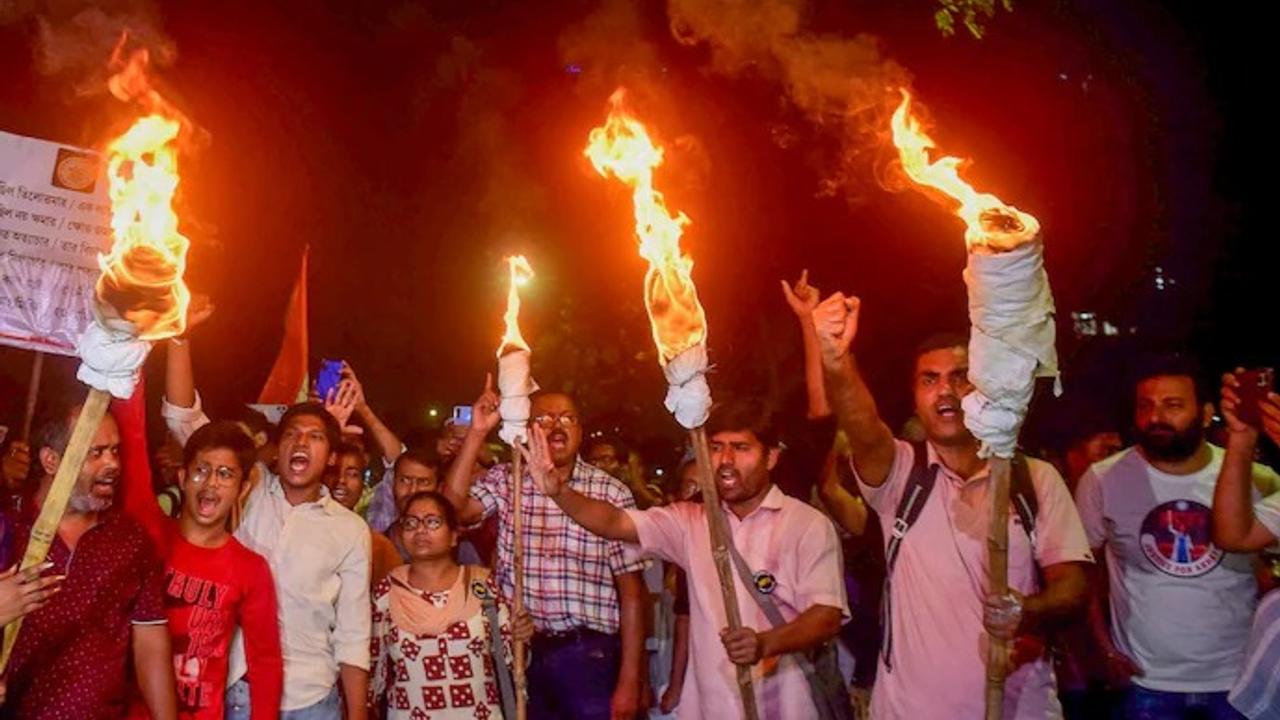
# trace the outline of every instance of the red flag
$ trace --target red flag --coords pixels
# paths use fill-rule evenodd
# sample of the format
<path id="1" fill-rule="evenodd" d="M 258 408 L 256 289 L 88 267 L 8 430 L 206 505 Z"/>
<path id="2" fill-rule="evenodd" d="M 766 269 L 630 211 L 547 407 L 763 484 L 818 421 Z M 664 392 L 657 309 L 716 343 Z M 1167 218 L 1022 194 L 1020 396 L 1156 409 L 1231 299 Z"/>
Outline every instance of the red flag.
<path id="1" fill-rule="evenodd" d="M 275 363 L 258 399 L 259 404 L 291 404 L 307 400 L 308 391 L 308 335 L 307 286 L 308 246 L 304 251 L 299 274 L 286 311 L 282 344 Z"/>

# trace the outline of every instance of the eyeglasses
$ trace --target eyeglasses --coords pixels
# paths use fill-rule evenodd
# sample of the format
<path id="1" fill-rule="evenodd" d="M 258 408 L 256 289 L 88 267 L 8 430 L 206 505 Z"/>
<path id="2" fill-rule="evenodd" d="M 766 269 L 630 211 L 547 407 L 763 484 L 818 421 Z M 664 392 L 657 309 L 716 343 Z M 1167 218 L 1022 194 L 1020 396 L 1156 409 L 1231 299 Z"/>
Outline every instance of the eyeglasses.
<path id="1" fill-rule="evenodd" d="M 557 424 L 562 428 L 566 429 L 574 427 L 578 424 L 579 420 L 576 416 L 567 414 L 561 415 L 540 415 L 533 418 L 533 422 L 544 429 L 549 429 Z"/>
<path id="2" fill-rule="evenodd" d="M 211 486 L 228 487 L 240 478 L 240 471 L 224 465 L 220 465 L 215 468 L 206 462 L 198 462 L 195 466 L 195 470 L 191 477 L 191 481 L 198 486 L 207 483 Z M 216 478 L 216 483 L 210 481 Z"/>
<path id="3" fill-rule="evenodd" d="M 400 523 L 403 529 L 408 532 L 414 532 L 424 528 L 430 531 L 435 531 L 445 526 L 445 522 L 440 516 L 434 515 L 429 515 L 422 517 L 406 514 L 401 516 Z"/>

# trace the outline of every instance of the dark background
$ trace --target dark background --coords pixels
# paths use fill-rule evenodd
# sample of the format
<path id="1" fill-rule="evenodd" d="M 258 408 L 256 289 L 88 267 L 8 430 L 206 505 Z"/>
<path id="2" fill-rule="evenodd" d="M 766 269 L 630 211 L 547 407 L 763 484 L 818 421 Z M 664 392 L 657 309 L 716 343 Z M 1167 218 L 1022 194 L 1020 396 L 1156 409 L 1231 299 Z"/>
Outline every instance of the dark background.
<path id="1" fill-rule="evenodd" d="M 195 333 L 197 380 L 214 415 L 256 398 L 279 346 L 283 312 L 304 246 L 310 244 L 311 358 L 344 357 L 356 367 L 373 402 L 400 429 L 427 422 L 427 409 L 471 400 L 492 364 L 506 288 L 501 257 L 526 252 L 539 275 L 522 319 L 542 385 L 577 391 L 588 415 L 645 436 L 672 432 L 640 297 L 643 264 L 635 252 L 628 196 L 593 172 L 580 155 L 589 130 L 604 119 L 606 98 L 619 78 L 644 77 L 639 114 L 670 147 L 668 168 L 658 178 L 671 204 L 693 218 L 685 240 L 709 320 L 716 393 L 763 392 L 793 411 L 801 400 L 798 331 L 777 285 L 806 267 L 821 290 L 854 292 L 864 299 L 863 328 L 855 348 L 895 422 L 907 415 L 906 364 L 915 343 L 928 332 L 965 327 L 962 230 L 950 213 L 914 192 L 885 192 L 869 176 L 827 193 L 825 155 L 835 144 L 785 103 L 776 85 L 755 73 L 729 78 L 708 71 L 706 51 L 673 41 L 661 2 L 627 14 L 618 2 L 269 2 L 187 0 L 159 4 L 159 20 L 179 51 L 162 76 L 178 103 L 212 136 L 212 144 L 183 166 L 184 218 L 192 243 L 188 283 L 218 303 L 215 319 Z M 1040 218 L 1060 317 L 1060 344 L 1069 397 L 1038 411 L 1044 430 L 1061 433 L 1086 405 L 1123 413 L 1126 365 L 1140 351 L 1181 348 L 1198 356 L 1209 371 L 1276 360 L 1267 215 L 1274 180 L 1253 169 L 1270 160 L 1264 67 L 1257 59 L 1271 32 L 1261 9 L 1197 2 L 1082 0 L 1018 3 L 988 22 L 986 38 L 943 37 L 933 25 L 933 3 L 826 0 L 812 3 L 805 21 L 818 33 L 877 35 L 886 54 L 908 69 L 945 151 L 975 159 L 967 178 Z M 72 99 L 65 85 L 36 71 L 31 57 L 36 20 L 18 15 L 0 30 L 0 129 L 59 141 L 99 146 L 122 119 L 101 100 Z M 0 348 L 0 423 L 18 424 L 31 355 Z M 1119 329 L 1118 337 L 1081 338 L 1072 333 L 1071 312 L 1090 310 Z M 598 43 L 573 41 L 612 13 L 628 19 Z M 58 358 L 46 367 L 49 392 L 68 386 L 73 363 Z M 158 350 L 147 373 L 157 395 L 164 367 Z"/>

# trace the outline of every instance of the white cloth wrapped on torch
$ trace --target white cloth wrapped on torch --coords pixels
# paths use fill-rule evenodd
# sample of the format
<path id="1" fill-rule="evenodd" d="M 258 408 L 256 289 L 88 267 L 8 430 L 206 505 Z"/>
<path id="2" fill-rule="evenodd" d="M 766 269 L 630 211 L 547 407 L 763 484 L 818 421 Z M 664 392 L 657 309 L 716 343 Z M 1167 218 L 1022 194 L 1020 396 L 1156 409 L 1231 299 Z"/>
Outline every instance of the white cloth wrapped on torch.
<path id="1" fill-rule="evenodd" d="M 669 387 L 665 402 L 665 406 L 675 417 L 679 424 L 687 429 L 693 429 L 704 425 L 708 419 L 712 400 L 710 390 L 705 376 L 708 368 L 708 358 L 705 344 L 700 343 L 685 350 L 669 361 L 663 368 Z"/>
<path id="2" fill-rule="evenodd" d="M 531 402 L 530 397 L 539 387 L 531 378 L 530 367 L 531 351 L 523 349 L 515 349 L 500 356 L 498 360 L 498 388 L 500 396 L 499 411 L 502 423 L 499 433 L 500 438 L 513 448 L 519 439 L 527 437 L 528 425 L 531 412 Z"/>
<path id="3" fill-rule="evenodd" d="M 970 252 L 964 276 L 969 298 L 969 310 L 972 327 L 969 349 L 969 377 L 976 388 L 962 400 L 966 426 L 981 443 L 980 456 L 1011 458 L 1016 450 L 1017 436 L 1032 397 L 1036 377 L 1058 377 L 1057 355 L 1055 345 L 1054 303 L 1043 261 L 1043 245 L 1038 233 L 1034 239 L 1009 251 L 991 254 Z"/>
<path id="4" fill-rule="evenodd" d="M 109 393 L 116 398 L 125 399 L 131 397 L 140 377 L 140 370 L 152 346 L 151 342 L 138 339 L 136 329 L 133 324 L 118 317 L 107 316 L 97 307 L 94 319 L 85 329 L 77 342 L 77 353 L 81 360 L 77 375 L 77 379 L 92 388 Z"/>

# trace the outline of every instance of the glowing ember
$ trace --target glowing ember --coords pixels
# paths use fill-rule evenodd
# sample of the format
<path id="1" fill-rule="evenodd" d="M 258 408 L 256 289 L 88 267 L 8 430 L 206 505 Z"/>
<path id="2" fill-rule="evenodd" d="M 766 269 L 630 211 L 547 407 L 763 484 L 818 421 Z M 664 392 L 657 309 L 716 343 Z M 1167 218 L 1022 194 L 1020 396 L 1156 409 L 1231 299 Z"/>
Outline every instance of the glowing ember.
<path id="1" fill-rule="evenodd" d="M 157 340 L 183 333 L 190 296 L 183 280 L 189 240 L 180 233 L 173 203 L 179 180 L 177 156 L 179 135 L 185 130 L 185 119 L 153 89 L 145 73 L 146 51 L 137 51 L 109 81 L 109 88 L 121 99 L 136 100 L 149 112 L 107 147 L 109 194 L 112 205 L 113 242 L 109 253 L 98 257 L 102 273 L 97 285 L 97 298 L 115 308 L 124 318 L 134 324 L 141 339 Z M 122 37 L 117 56 L 125 43 Z"/>
<path id="2" fill-rule="evenodd" d="M 663 162 L 663 152 L 651 139 L 643 125 L 623 108 L 624 90 L 618 89 L 610 99 L 610 113 L 604 125 L 591 131 L 585 154 L 603 177 L 613 176 L 632 188 L 636 231 L 640 254 L 649 264 L 645 280 L 645 299 L 655 341 L 664 364 L 685 350 L 706 341 L 706 319 L 691 276 L 693 260 L 682 253 L 679 242 L 684 228 L 691 221 L 682 213 L 672 215 L 665 205 L 663 197 L 653 186 L 653 171 Z"/>
<path id="3" fill-rule="evenodd" d="M 911 94 L 905 89 L 901 89 L 902 101 L 892 117 L 891 124 L 894 144 L 897 148 L 902 165 L 908 176 L 917 184 L 935 189 L 949 196 L 959 203 L 956 213 L 966 224 L 966 244 L 971 247 L 985 245 L 997 250 L 1008 250 L 1034 238 L 1039 228 L 1036 218 L 1005 203 L 992 194 L 978 192 L 959 176 L 960 158 L 945 156 L 931 163 L 928 152 L 936 148 L 935 142 L 922 129 L 919 120 L 910 113 Z"/>
<path id="4" fill-rule="evenodd" d="M 523 338 L 519 328 L 520 297 L 518 289 L 525 286 L 534 278 L 534 273 L 526 258 L 521 255 L 506 257 L 509 268 L 509 287 L 506 311 L 504 315 L 505 329 L 498 353 L 499 357 L 514 350 L 530 350 L 529 346 Z"/>

